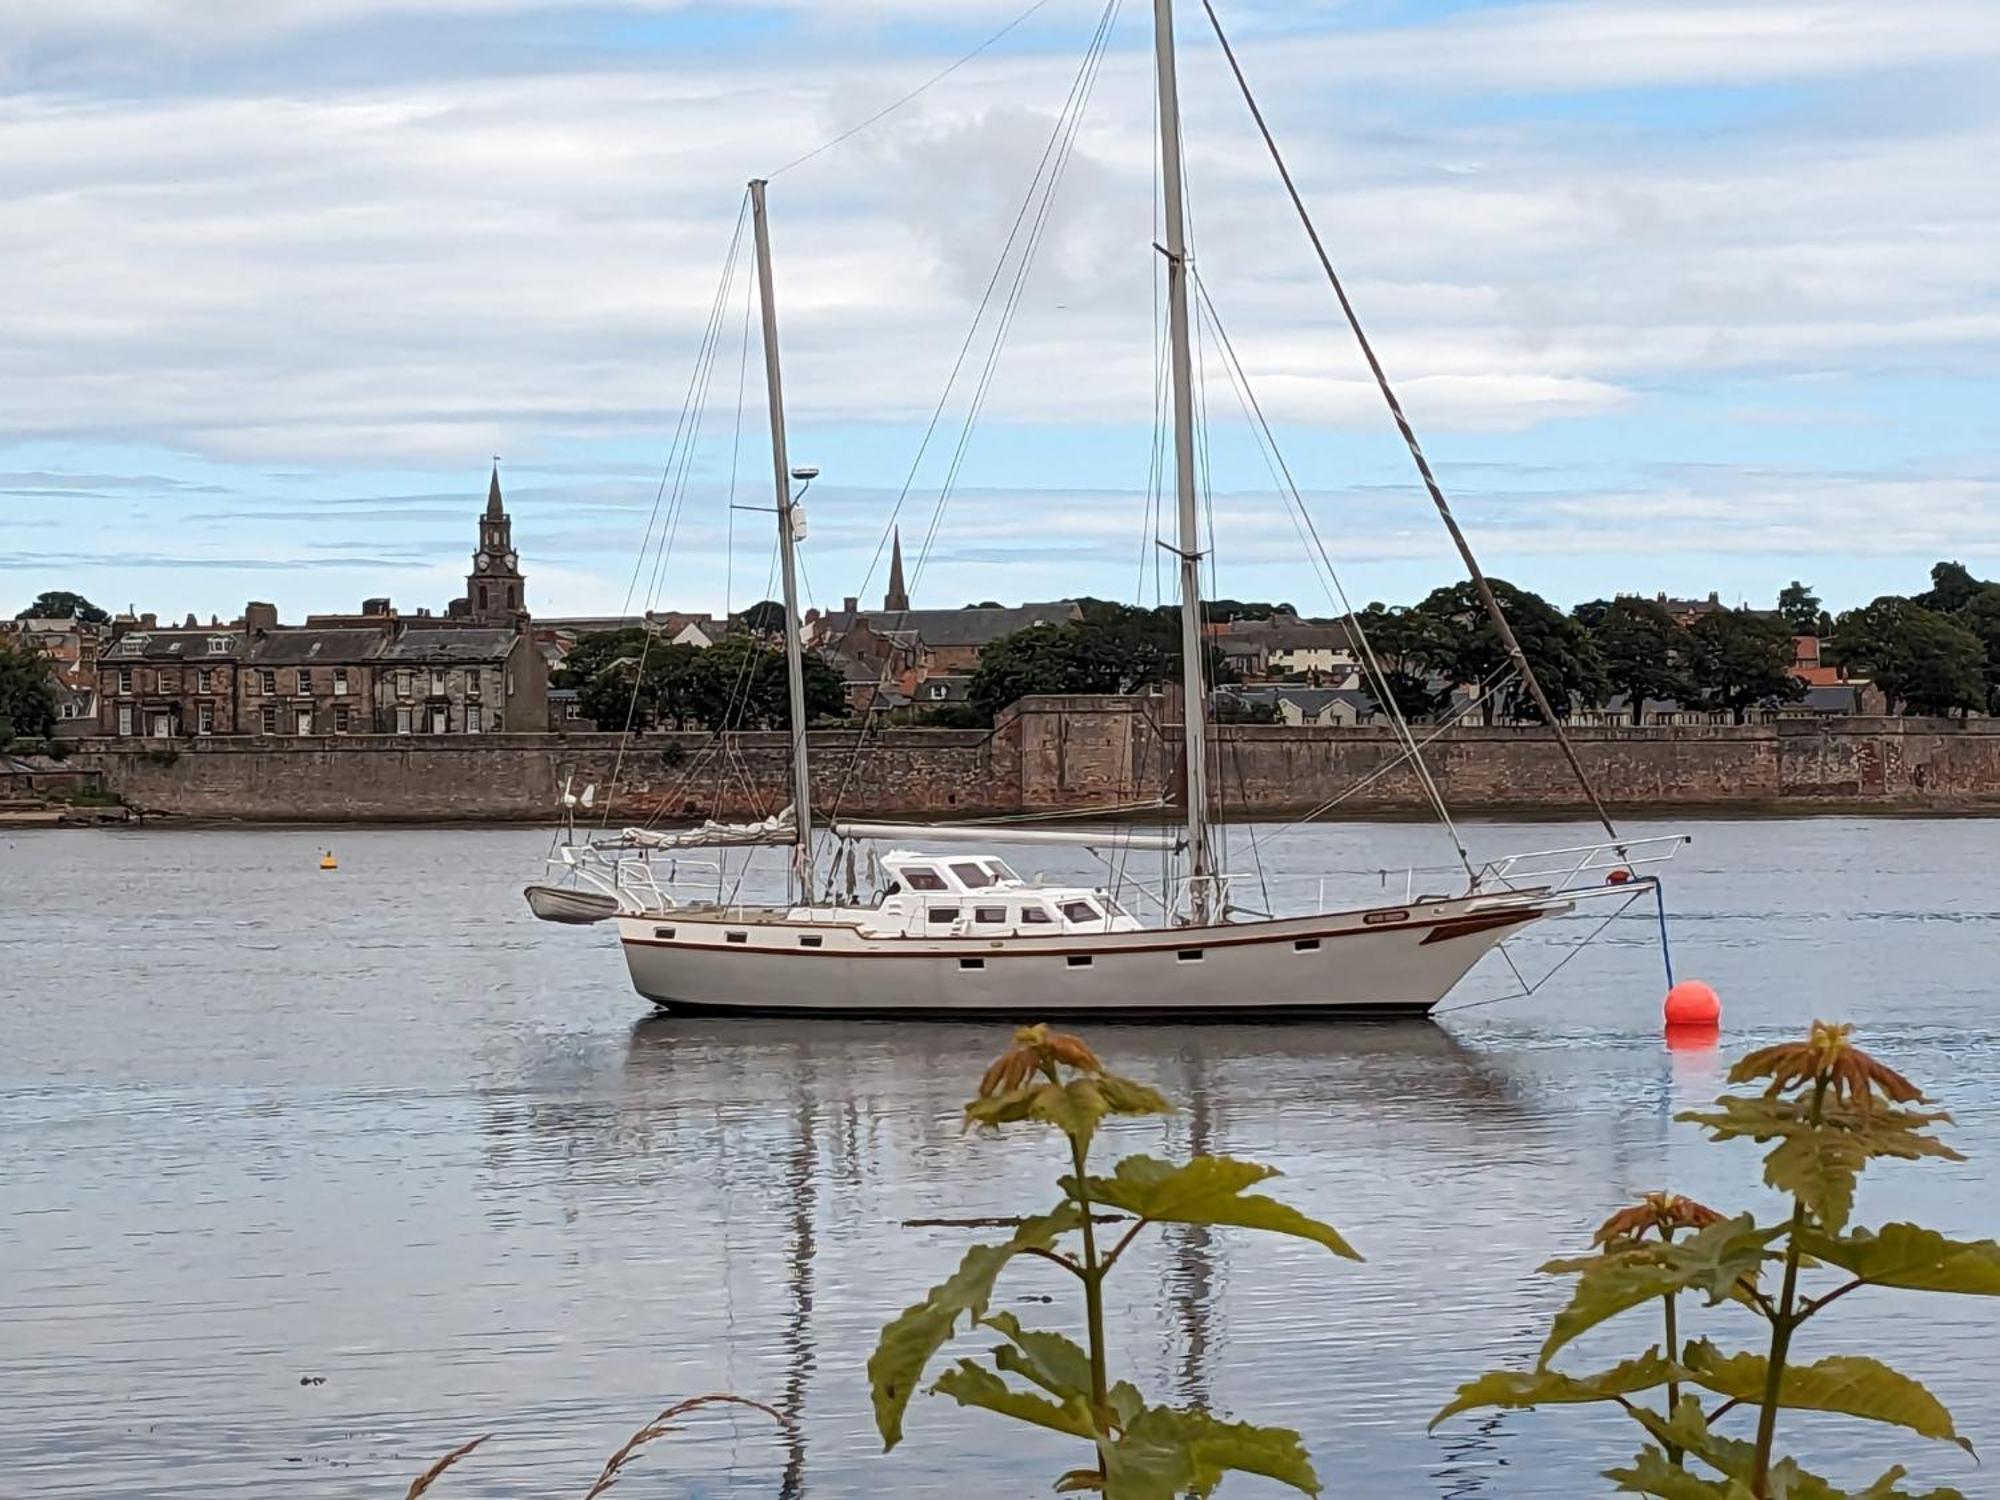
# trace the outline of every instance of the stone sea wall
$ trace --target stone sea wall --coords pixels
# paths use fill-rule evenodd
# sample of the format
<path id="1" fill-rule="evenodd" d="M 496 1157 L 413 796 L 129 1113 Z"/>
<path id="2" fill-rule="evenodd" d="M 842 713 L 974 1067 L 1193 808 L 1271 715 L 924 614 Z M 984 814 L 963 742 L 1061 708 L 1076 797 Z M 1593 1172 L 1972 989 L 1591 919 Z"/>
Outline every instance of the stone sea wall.
<path id="1" fill-rule="evenodd" d="M 787 736 L 760 732 L 715 739 L 707 735 L 414 737 L 208 740 L 163 747 L 143 741 L 89 740 L 78 745 L 71 764 L 101 769 L 110 788 L 140 809 L 192 818 L 273 821 L 550 820 L 564 778 L 618 789 L 613 819 L 763 816 L 789 799 Z M 1689 808 L 1751 811 L 2000 809 L 2000 722 L 1857 718 L 1747 726 L 1572 730 L 1580 755 L 1610 804 L 1629 811 Z M 1039 697 L 1010 710 L 993 730 L 816 731 L 811 738 L 815 807 L 852 816 L 929 817 L 1092 810 L 1157 800 L 1176 783 L 1179 725 L 1160 720 L 1158 700 Z M 1422 790 L 1388 730 L 1225 725 L 1212 748 L 1211 781 L 1230 815 L 1292 815 L 1341 798 L 1340 810 L 1380 816 L 1423 810 Z M 1426 748 L 1426 759 L 1448 803 L 1459 812 L 1575 814 L 1580 799 L 1558 748 L 1538 729 L 1455 727 Z"/>

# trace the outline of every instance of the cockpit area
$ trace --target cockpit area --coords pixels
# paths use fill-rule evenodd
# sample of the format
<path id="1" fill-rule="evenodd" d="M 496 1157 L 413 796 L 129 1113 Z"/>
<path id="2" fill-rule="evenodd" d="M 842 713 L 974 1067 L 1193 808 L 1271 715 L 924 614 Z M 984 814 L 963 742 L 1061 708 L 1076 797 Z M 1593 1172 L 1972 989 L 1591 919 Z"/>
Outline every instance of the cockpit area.
<path id="1" fill-rule="evenodd" d="M 881 904 L 858 925 L 866 935 L 944 938 L 1034 936 L 1138 930 L 1141 925 L 1104 890 L 1085 887 L 1030 885 L 999 857 L 990 855 L 936 856 L 898 850 L 882 857 L 881 865 L 888 883 Z"/>

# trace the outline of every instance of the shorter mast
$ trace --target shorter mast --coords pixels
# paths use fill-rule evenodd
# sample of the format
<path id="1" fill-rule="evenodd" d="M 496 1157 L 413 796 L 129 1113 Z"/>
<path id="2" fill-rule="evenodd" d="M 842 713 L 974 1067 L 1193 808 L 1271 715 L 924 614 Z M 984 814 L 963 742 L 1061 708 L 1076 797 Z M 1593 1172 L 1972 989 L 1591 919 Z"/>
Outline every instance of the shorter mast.
<path id="1" fill-rule="evenodd" d="M 785 615 L 785 650 L 788 675 L 792 781 L 796 836 L 792 867 L 793 895 L 811 894 L 811 808 L 799 606 L 797 590 L 795 551 L 797 529 L 787 448 L 767 212 L 765 198 L 766 180 L 756 179 L 749 183 L 753 214 L 755 253 L 760 300 Z"/>
<path id="2" fill-rule="evenodd" d="M 1155 34 L 1167 277 L 1181 603 L 1185 810 L 1189 856 L 1188 919 L 1193 926 L 1208 925 L 1220 916 L 1222 904 L 1216 878 L 1217 866 L 1209 822 L 1206 714 L 1206 639 L 1202 622 L 1200 529 L 1197 505 L 1187 255 L 1183 204 L 1182 153 L 1171 0 L 1154 0 Z"/>

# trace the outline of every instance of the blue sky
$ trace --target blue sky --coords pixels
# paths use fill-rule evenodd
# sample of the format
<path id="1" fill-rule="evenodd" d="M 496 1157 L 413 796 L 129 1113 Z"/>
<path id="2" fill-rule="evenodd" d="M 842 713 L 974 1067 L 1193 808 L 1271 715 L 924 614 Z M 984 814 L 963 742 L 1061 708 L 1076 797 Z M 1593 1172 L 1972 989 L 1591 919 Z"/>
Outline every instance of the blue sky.
<path id="1" fill-rule="evenodd" d="M 1019 16 L 1028 0 L 762 4 L 482 0 L 0 0 L 0 548 L 0 611 L 65 586 L 113 607 L 230 617 L 258 597 L 291 618 L 379 594 L 438 608 L 460 588 L 489 456 L 499 452 L 534 609 L 545 614 L 749 603 L 767 590 L 769 516 L 727 508 L 768 499 L 760 372 L 742 358 L 742 296 L 729 298 L 668 555 L 640 554 L 742 198 L 742 186 L 879 110 Z M 1393 377 L 1490 568 L 1565 603 L 1620 590 L 1764 599 L 1798 576 L 1839 606 L 1918 587 L 1939 556 L 2000 575 L 2000 193 L 2000 8 L 1980 0 L 1498 4 L 1225 0 L 1219 7 Z M 816 603 L 882 588 L 877 548 L 898 494 L 920 602 L 1158 593 L 1149 529 L 1156 327 L 1148 6 L 1126 0 L 980 419 L 942 512 L 938 498 L 967 404 L 962 382 L 912 479 L 920 439 L 1099 13 L 1095 4 L 1050 0 L 997 45 L 883 121 L 771 185 L 793 459 L 817 464 L 805 572 Z M 1196 5 L 1180 7 L 1196 253 L 1204 280 L 1352 596 L 1407 601 L 1456 571 L 1235 96 Z M 1203 358 L 1218 591 L 1329 608 L 1209 341 Z"/>

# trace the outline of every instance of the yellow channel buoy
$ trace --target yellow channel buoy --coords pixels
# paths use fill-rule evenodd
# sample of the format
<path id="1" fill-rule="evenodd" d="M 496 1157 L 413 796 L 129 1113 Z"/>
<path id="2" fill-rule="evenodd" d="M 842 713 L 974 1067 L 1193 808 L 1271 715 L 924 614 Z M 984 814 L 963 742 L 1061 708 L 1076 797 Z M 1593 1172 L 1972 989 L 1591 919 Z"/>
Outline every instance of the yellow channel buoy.
<path id="1" fill-rule="evenodd" d="M 331 849 L 324 852 L 319 862 L 319 869 L 330 871 L 338 869 L 338 864 Z"/>

